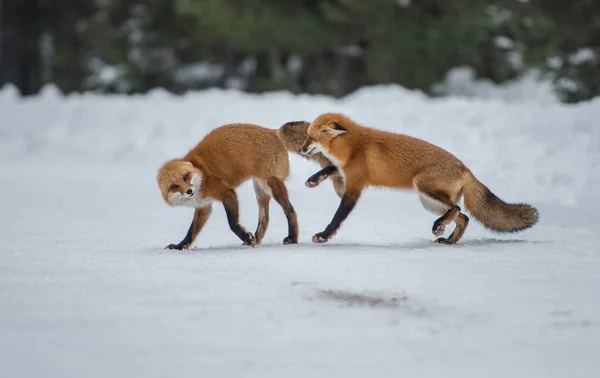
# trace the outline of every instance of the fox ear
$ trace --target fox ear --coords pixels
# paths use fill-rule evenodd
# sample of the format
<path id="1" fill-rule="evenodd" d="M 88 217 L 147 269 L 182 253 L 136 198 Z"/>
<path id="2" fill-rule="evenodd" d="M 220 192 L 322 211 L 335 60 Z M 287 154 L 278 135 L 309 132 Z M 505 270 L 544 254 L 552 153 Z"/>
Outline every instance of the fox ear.
<path id="1" fill-rule="evenodd" d="M 328 134 L 336 136 L 339 135 L 346 133 L 347 133 L 347 129 L 346 129 L 338 123 L 336 122 L 332 122 L 327 126 L 329 127 Z"/>

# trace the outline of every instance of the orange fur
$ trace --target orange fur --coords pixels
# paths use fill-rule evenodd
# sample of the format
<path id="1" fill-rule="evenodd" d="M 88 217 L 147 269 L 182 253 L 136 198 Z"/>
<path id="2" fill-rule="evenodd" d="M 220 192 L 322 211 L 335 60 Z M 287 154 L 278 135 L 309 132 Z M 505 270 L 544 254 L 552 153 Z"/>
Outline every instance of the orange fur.
<path id="1" fill-rule="evenodd" d="M 280 204 L 288 220 L 289 235 L 284 240 L 284 244 L 297 243 L 298 227 L 295 210 L 289 201 L 287 189 L 284 183 L 289 174 L 289 161 L 287 151 L 279 140 L 276 130 L 250 124 L 228 124 L 215 129 L 208 134 L 191 150 L 182 158 L 166 162 L 159 170 L 157 180 L 164 200 L 171 206 L 186 206 L 195 208 L 194 218 L 186 236 L 180 243 L 167 246 L 172 249 L 189 248 L 204 225 L 210 214 L 212 202 L 217 201 L 223 203 L 231 230 L 247 245 L 253 246 L 261 242 L 269 222 L 269 204 L 271 196 Z M 238 204 L 235 189 L 244 182 L 253 178 L 259 211 L 259 219 L 257 229 L 254 235 L 246 231 L 239 223 Z"/>
<path id="2" fill-rule="evenodd" d="M 361 126 L 342 114 L 328 113 L 318 117 L 312 122 L 307 131 L 308 136 L 301 149 L 302 153 L 308 155 L 320 152 L 335 163 L 342 172 L 345 182 L 345 194 L 333 220 L 324 231 L 314 236 L 313 241 L 324 242 L 333 236 L 355 205 L 364 189 L 373 186 L 418 190 L 423 207 L 440 216 L 433 225 L 432 231 L 437 237 L 444 233 L 446 223 L 456 223 L 456 228 L 448 238 L 437 238 L 436 242 L 448 244 L 456 243 L 462 236 L 468 224 L 468 218 L 457 205 L 464 194 L 466 209 L 486 227 L 499 232 L 513 232 L 525 229 L 536 223 L 538 218 L 537 210 L 526 204 L 510 204 L 504 203 L 475 178 L 469 169 L 452 154 L 428 142 L 412 137 Z"/>

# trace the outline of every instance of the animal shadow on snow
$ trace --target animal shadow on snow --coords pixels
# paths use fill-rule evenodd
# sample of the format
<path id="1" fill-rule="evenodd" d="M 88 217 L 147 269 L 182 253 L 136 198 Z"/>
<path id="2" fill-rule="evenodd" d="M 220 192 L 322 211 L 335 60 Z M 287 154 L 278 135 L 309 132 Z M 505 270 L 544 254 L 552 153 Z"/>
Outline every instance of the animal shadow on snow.
<path id="1" fill-rule="evenodd" d="M 480 239 L 465 239 L 454 245 L 445 245 L 434 243 L 433 240 L 427 239 L 422 239 L 415 241 L 404 243 L 374 244 L 376 243 L 346 243 L 342 242 L 338 243 L 332 242 L 317 246 L 321 248 L 348 250 L 369 248 L 373 249 L 400 250 L 421 250 L 425 249 L 429 250 L 438 249 L 460 249 L 464 247 L 492 246 L 496 245 L 513 244 L 525 244 L 540 243 L 540 241 L 533 241 L 518 239 L 507 239 L 484 238 Z"/>
<path id="2" fill-rule="evenodd" d="M 480 239 L 465 239 L 454 245 L 442 245 L 434 243 L 431 239 L 425 239 L 404 243 L 392 243 L 388 244 L 364 243 L 331 242 L 324 244 L 316 244 L 309 242 L 301 242 L 295 245 L 285 245 L 275 242 L 262 244 L 254 248 L 244 247 L 238 244 L 234 244 L 194 247 L 188 250 L 175 251 L 179 253 L 233 252 L 232 251 L 246 252 L 250 253 L 255 252 L 276 250 L 289 251 L 291 252 L 298 249 L 304 250 L 308 247 L 312 249 L 315 248 L 323 248 L 327 250 L 338 251 L 364 250 L 365 248 L 374 249 L 397 250 L 414 250 L 453 249 L 460 249 L 463 247 L 472 247 L 502 245 L 511 244 L 515 244 L 513 245 L 543 243 L 539 241 L 532 241 L 521 239 L 510 239 L 482 238 Z"/>

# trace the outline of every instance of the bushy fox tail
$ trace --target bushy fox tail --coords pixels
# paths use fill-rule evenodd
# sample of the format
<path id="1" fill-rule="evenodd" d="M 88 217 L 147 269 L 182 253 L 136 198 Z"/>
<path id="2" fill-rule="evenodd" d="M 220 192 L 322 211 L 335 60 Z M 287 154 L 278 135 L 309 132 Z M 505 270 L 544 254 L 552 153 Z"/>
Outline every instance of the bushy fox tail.
<path id="1" fill-rule="evenodd" d="M 472 216 L 483 224 L 487 228 L 497 232 L 508 233 L 522 231 L 534 225 L 538 220 L 539 215 L 537 209 L 528 204 L 507 204 L 495 195 L 484 185 L 471 174 L 468 179 L 464 188 L 464 204 L 466 208 Z"/>
<path id="2" fill-rule="evenodd" d="M 281 126 L 277 131 L 277 135 L 280 140 L 286 149 L 290 152 L 295 153 L 299 155 L 299 150 L 305 141 L 307 137 L 307 130 L 310 124 L 309 122 L 301 121 L 291 121 L 293 122 L 288 122 Z"/>

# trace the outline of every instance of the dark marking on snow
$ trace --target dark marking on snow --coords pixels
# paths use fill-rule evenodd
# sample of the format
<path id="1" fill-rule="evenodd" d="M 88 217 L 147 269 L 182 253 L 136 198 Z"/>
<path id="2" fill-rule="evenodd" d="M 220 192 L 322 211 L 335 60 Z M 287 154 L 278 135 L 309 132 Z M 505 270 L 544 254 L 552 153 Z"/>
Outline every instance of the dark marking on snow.
<path id="1" fill-rule="evenodd" d="M 376 308 L 398 308 L 404 303 L 408 301 L 408 297 L 406 295 L 392 296 L 386 296 L 379 294 L 359 293 L 337 290 L 320 290 L 319 293 L 322 298 L 328 299 L 344 303 L 349 306 L 366 306 Z"/>

